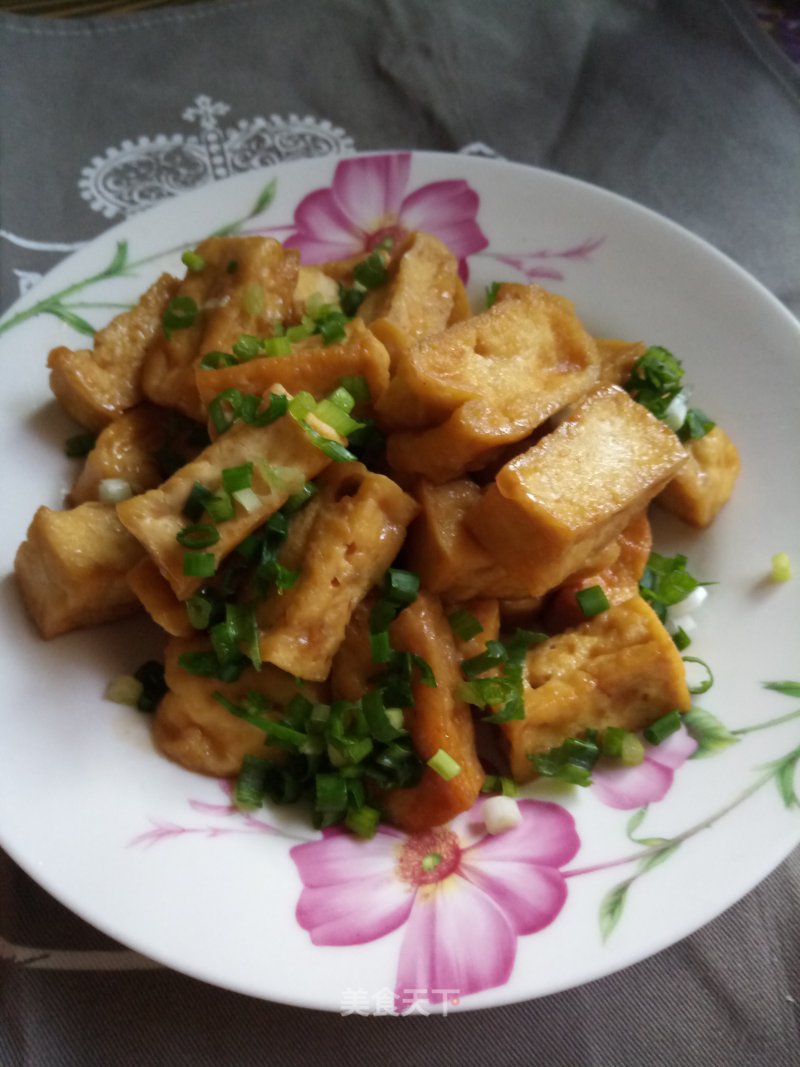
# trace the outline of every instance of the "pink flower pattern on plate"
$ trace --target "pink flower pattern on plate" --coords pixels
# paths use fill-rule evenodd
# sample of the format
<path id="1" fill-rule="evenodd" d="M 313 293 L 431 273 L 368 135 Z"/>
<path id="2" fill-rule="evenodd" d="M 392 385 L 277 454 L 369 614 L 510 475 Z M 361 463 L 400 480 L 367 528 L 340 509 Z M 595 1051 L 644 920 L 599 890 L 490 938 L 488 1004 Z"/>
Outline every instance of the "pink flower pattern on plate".
<path id="1" fill-rule="evenodd" d="M 656 746 L 646 744 L 644 761 L 637 766 L 627 767 L 603 761 L 596 766 L 592 773 L 592 787 L 597 799 L 608 806 L 623 810 L 638 808 L 662 800 L 672 785 L 675 773 L 697 749 L 697 743 L 683 725 L 678 731 Z"/>
<path id="2" fill-rule="evenodd" d="M 514 966 L 517 937 L 537 932 L 552 923 L 565 903 L 568 888 L 560 869 L 573 858 L 580 844 L 572 816 L 557 804 L 535 800 L 520 800 L 521 824 L 498 836 L 487 835 L 481 817 L 482 801 L 448 825 L 412 837 L 384 825 L 370 841 L 361 841 L 337 829 L 326 831 L 322 839 L 292 847 L 291 853 L 303 885 L 296 912 L 299 924 L 308 931 L 314 944 L 336 946 L 361 944 L 378 939 L 405 925 L 396 975 L 397 994 L 415 991 L 432 1003 L 440 1003 L 456 989 L 460 997 L 505 984 Z"/>
<path id="3" fill-rule="evenodd" d="M 488 241 L 477 222 L 479 196 L 463 179 L 436 181 L 407 193 L 412 155 L 406 152 L 345 159 L 337 164 L 331 186 L 313 191 L 300 202 L 294 212 L 294 229 L 284 243 L 300 250 L 303 262 L 318 263 L 344 258 L 369 251 L 388 236 L 399 240 L 409 231 L 422 230 L 434 235 L 446 244 L 458 259 L 460 274 L 466 280 L 468 274 L 467 257 L 487 247 Z"/>

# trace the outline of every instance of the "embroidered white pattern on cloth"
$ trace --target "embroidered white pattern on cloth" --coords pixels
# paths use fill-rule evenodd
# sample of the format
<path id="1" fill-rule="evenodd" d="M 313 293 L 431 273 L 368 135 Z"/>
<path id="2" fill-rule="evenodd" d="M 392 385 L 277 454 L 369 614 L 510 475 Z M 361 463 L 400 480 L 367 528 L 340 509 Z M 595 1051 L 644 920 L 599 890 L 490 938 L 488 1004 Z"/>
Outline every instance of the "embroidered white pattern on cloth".
<path id="1" fill-rule="evenodd" d="M 292 114 L 285 118 L 275 114 L 240 120 L 235 126 L 223 128 L 219 121 L 231 110 L 228 104 L 200 94 L 182 114 L 183 121 L 198 124 L 199 132 L 166 134 L 123 141 L 120 147 L 110 147 L 103 156 L 96 156 L 83 170 L 80 182 L 81 194 L 93 209 L 110 218 L 134 214 L 165 198 L 235 174 L 283 161 L 309 157 L 348 154 L 354 151 L 354 142 L 345 131 L 326 120 Z"/>

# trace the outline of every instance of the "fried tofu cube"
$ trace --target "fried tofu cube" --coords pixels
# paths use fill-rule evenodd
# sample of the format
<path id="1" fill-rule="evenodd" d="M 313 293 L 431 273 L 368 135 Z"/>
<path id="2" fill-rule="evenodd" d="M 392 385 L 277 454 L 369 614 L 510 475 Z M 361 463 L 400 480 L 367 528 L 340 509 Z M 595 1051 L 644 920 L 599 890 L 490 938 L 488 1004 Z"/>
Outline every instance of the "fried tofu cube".
<path id="1" fill-rule="evenodd" d="M 547 751 L 570 737 L 580 737 L 589 727 L 600 730 L 613 726 L 637 732 L 673 709 L 688 711 L 692 704 L 687 686 L 683 661 L 673 641 L 650 606 L 639 597 L 634 597 L 530 649 L 526 658 L 527 682 L 524 688 L 525 718 L 501 724 L 508 742 L 511 771 L 516 781 L 525 782 L 535 777 L 535 767 L 527 756 Z"/>
<path id="2" fill-rule="evenodd" d="M 515 599 L 527 595 L 524 586 L 509 574 L 473 536 L 466 525 L 465 516 L 480 499 L 480 488 L 468 479 L 461 479 L 436 487 L 423 479 L 414 489 L 414 495 L 420 504 L 420 514 L 411 526 L 405 550 L 405 565 L 419 575 L 422 587 L 443 597 L 445 601 L 456 603 L 480 596 Z"/>
<path id="3" fill-rule="evenodd" d="M 618 536 L 634 515 L 642 511 L 686 462 L 686 453 L 676 435 L 619 387 L 609 386 L 596 389 L 551 433 L 504 466 L 476 506 L 467 515 L 468 526 L 484 547 L 525 585 L 531 596 L 543 595 L 585 564 L 601 547 Z"/>
<path id="4" fill-rule="evenodd" d="M 269 665 L 263 665 L 261 670 L 246 668 L 235 682 L 222 682 L 216 678 L 192 675 L 180 666 L 179 657 L 185 653 L 211 650 L 205 638 L 184 639 L 174 638 L 167 643 L 165 655 L 165 678 L 169 690 L 157 707 L 154 724 L 154 739 L 159 749 L 170 759 L 191 771 L 217 777 L 236 775 L 247 754 L 280 761 L 285 757 L 285 750 L 267 744 L 265 732 L 235 716 L 212 695 L 216 691 L 235 704 L 241 704 L 252 690 L 267 699 L 273 710 L 266 714 L 279 719 L 283 708 L 299 692 L 311 699 L 323 699 L 324 691 L 310 683 L 300 690 L 292 677 Z"/>
<path id="5" fill-rule="evenodd" d="M 555 413 L 582 396 L 594 385 L 598 373 L 596 344 L 580 324 L 568 302 L 536 287 L 521 287 L 522 294 L 415 344 L 397 363 L 396 372 L 376 409 L 389 431 L 387 453 L 390 464 L 398 471 L 419 474 L 439 484 L 486 465 L 505 446 L 523 440 Z"/>
<path id="6" fill-rule="evenodd" d="M 78 422 L 92 431 L 99 431 L 128 409 L 140 403 L 143 398 L 141 378 L 145 357 L 151 343 L 162 334 L 162 318 L 167 305 L 177 291 L 178 280 L 164 273 L 145 293 L 134 308 L 115 317 L 107 326 L 96 333 L 92 350 L 73 350 L 59 346 L 50 352 L 47 365 L 51 368 L 50 386 L 60 405 Z"/>
<path id="7" fill-rule="evenodd" d="M 196 365 L 204 354 L 213 351 L 230 352 L 242 333 L 262 337 L 271 335 L 275 324 L 291 318 L 298 271 L 298 252 L 285 249 L 274 239 L 262 237 L 210 237 L 196 248 L 205 264 L 202 270 L 188 273 L 180 283 L 176 295 L 192 301 L 197 310 L 195 320 L 187 327 L 174 330 L 168 338 L 163 328 L 148 352 L 142 370 L 142 387 L 147 398 L 160 405 L 175 408 L 200 421 L 204 416 L 195 381 Z"/>
<path id="8" fill-rule="evenodd" d="M 214 370 L 198 369 L 196 376 L 197 387 L 203 408 L 207 407 L 218 394 L 229 388 L 236 388 L 245 393 L 261 395 L 269 391 L 279 382 L 291 392 L 306 390 L 319 400 L 335 389 L 344 376 L 363 376 L 374 401 L 385 391 L 389 381 L 389 356 L 385 348 L 357 318 L 347 326 L 347 338 L 340 343 L 323 344 L 318 336 L 295 344 L 290 355 L 253 359 L 235 366 Z"/>
<path id="9" fill-rule="evenodd" d="M 257 617 L 261 633 L 260 646 L 262 658 L 299 677 L 320 681 L 327 677 L 354 608 L 387 571 L 402 545 L 408 525 L 417 513 L 417 503 L 389 478 L 368 471 L 360 462 L 332 466 L 318 480 L 319 496 L 308 506 L 317 505 L 311 522 L 303 523 L 302 548 L 295 543 L 287 546 L 294 556 L 280 558 L 290 567 L 298 556 L 299 576 L 296 582 L 282 594 L 275 592 L 257 607 Z"/>
<path id="10" fill-rule="evenodd" d="M 330 462 L 293 418 L 286 415 L 264 428 L 238 423 L 205 449 L 195 460 L 181 468 L 159 487 L 117 505 L 117 512 L 122 523 L 139 541 L 156 563 L 179 600 L 186 600 L 201 586 L 203 579 L 186 575 L 183 570 L 185 549 L 176 538 L 189 523 L 182 510 L 196 481 L 213 493 L 221 489 L 223 470 L 262 459 L 274 467 L 293 468 L 304 481 L 315 478 Z M 283 505 L 290 494 L 290 485 L 276 481 L 265 482 L 256 468 L 253 478 L 260 505 L 249 511 L 237 503 L 234 517 L 218 525 L 219 540 L 201 550 L 212 555 L 216 565 L 250 533 Z"/>
<path id="11" fill-rule="evenodd" d="M 390 791 L 384 795 L 383 804 L 387 816 L 393 824 L 410 833 L 419 833 L 446 822 L 472 806 L 479 794 L 485 775 L 476 751 L 474 730 L 470 708 L 456 697 L 461 681 L 459 656 L 451 629 L 438 598 L 422 592 L 415 602 L 401 612 L 389 629 L 393 648 L 421 656 L 430 666 L 436 679 L 436 688 L 430 688 L 417 679 L 412 685 L 414 706 L 406 710 L 405 720 L 417 754 L 425 762 L 442 749 L 459 765 L 460 771 L 448 782 L 427 765 L 417 785 Z"/>
<path id="12" fill-rule="evenodd" d="M 614 384 L 624 386 L 628 380 L 634 365 L 646 352 L 647 346 L 641 342 L 631 342 L 623 340 L 598 338 L 596 342 L 599 356 L 599 384 L 604 385 Z"/>
<path id="13" fill-rule="evenodd" d="M 584 616 L 577 598 L 577 592 L 596 586 L 601 588 L 610 604 L 618 604 L 638 594 L 640 581 L 644 573 L 652 546 L 652 532 L 646 512 L 642 512 L 631 520 L 614 542 L 609 543 L 594 560 L 588 561 L 586 566 L 566 579 L 553 593 L 548 602 L 545 613 L 545 627 L 548 632 L 555 632 L 583 623 Z"/>
<path id="14" fill-rule="evenodd" d="M 177 599 L 171 587 L 151 558 L 145 554 L 128 573 L 127 578 L 129 585 L 151 618 L 169 634 L 178 637 L 190 637 L 195 635 L 196 631 L 189 620 L 185 603 Z"/>
<path id="15" fill-rule="evenodd" d="M 70 494 L 71 503 L 76 504 L 98 499 L 101 482 L 107 479 L 121 479 L 130 485 L 133 496 L 157 486 L 164 478 L 161 459 L 164 449 L 170 450 L 166 458 L 175 459 L 180 466 L 194 456 L 200 449 L 200 445 L 193 445 L 191 440 L 204 437 L 205 429 L 173 411 L 167 411 L 145 403 L 125 412 L 102 430 L 89 454 Z"/>
<path id="16" fill-rule="evenodd" d="M 439 333 L 454 321 L 464 317 L 466 299 L 458 273 L 458 262 L 450 250 L 433 235 L 417 232 L 408 236 L 392 263 L 389 284 L 366 298 L 360 312 L 376 336 L 385 343 L 394 360 L 415 342 L 431 334 Z"/>
<path id="17" fill-rule="evenodd" d="M 533 285 L 517 298 L 505 301 L 438 334 L 421 339 L 399 361 L 390 385 L 377 407 L 384 424 L 388 429 L 418 429 L 442 423 L 465 404 L 481 421 L 490 421 L 498 427 L 506 426 L 505 442 L 523 438 L 551 415 L 592 386 L 597 374 L 597 346 L 580 324 L 567 302 Z"/>
<path id="18" fill-rule="evenodd" d="M 726 432 L 720 426 L 716 426 L 701 438 L 688 441 L 686 445 L 689 456 L 688 461 L 657 498 L 657 503 L 666 510 L 675 514 L 684 521 L 698 528 L 705 528 L 712 522 L 731 495 L 741 467 L 738 451 Z"/>
<path id="19" fill-rule="evenodd" d="M 15 560 L 15 573 L 28 612 L 44 638 L 51 638 L 74 629 L 91 626 L 129 616 L 140 610 L 139 602 L 127 583 L 126 574 L 143 555 L 138 543 L 121 525 L 112 506 L 89 502 L 67 511 L 55 511 L 43 506 L 37 510 Z"/>

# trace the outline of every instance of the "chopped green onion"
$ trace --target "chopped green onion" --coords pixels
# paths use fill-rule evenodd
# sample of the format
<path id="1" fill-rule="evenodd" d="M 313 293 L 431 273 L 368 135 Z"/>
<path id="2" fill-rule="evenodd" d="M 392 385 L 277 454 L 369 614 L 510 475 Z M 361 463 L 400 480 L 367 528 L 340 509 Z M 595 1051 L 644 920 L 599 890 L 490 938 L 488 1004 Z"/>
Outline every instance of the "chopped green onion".
<path id="1" fill-rule="evenodd" d="M 220 539 L 220 532 L 214 525 L 203 523 L 189 525 L 180 530 L 176 536 L 176 540 L 184 547 L 194 549 L 209 547 L 217 543 Z"/>
<path id="2" fill-rule="evenodd" d="M 270 393 L 269 402 L 265 409 L 260 409 L 262 398 L 255 396 L 251 397 L 247 395 L 243 396 L 240 409 L 240 416 L 243 421 L 250 425 L 261 427 L 269 425 L 286 413 L 288 406 L 288 397 L 284 394 Z"/>
<path id="3" fill-rule="evenodd" d="M 351 287 L 339 283 L 339 302 L 344 314 L 350 317 L 354 317 L 357 313 L 363 301 L 366 294 L 366 290 L 357 284 Z"/>
<path id="4" fill-rule="evenodd" d="M 139 680 L 130 675 L 120 675 L 111 680 L 108 684 L 104 693 L 104 699 L 118 704 L 136 707 L 143 692 L 143 685 Z"/>
<path id="5" fill-rule="evenodd" d="M 491 308 L 495 303 L 502 283 L 495 281 L 485 288 L 486 309 Z"/>
<path id="6" fill-rule="evenodd" d="M 205 268 L 206 262 L 202 255 L 192 250 L 186 250 L 181 257 L 182 262 L 190 273 L 201 273 Z"/>
<path id="7" fill-rule="evenodd" d="M 680 554 L 670 558 L 652 551 L 639 586 L 640 594 L 652 607 L 662 622 L 666 621 L 667 609 L 683 600 L 701 584 L 698 580 L 686 571 L 687 556 Z"/>
<path id="8" fill-rule="evenodd" d="M 285 338 L 291 343 L 295 343 L 303 340 L 312 335 L 314 331 L 313 325 L 307 325 L 302 323 L 286 328 Z"/>
<path id="9" fill-rule="evenodd" d="M 627 731 L 624 737 L 620 754 L 620 758 L 623 765 L 630 766 L 636 766 L 643 762 L 645 754 L 645 750 L 641 740 L 636 734 Z"/>
<path id="10" fill-rule="evenodd" d="M 233 346 L 233 353 L 240 361 L 245 362 L 261 357 L 264 354 L 261 339 L 256 336 L 248 334 L 241 334 Z"/>
<path id="11" fill-rule="evenodd" d="M 228 521 L 235 516 L 235 508 L 231 496 L 223 489 L 219 489 L 207 502 L 205 508 L 211 518 L 217 523 Z"/>
<path id="12" fill-rule="evenodd" d="M 366 839 L 372 838 L 376 833 L 380 817 L 378 810 L 368 805 L 364 805 L 358 808 L 350 808 L 347 812 L 345 819 L 345 824 L 356 836 Z"/>
<path id="13" fill-rule="evenodd" d="M 346 317 L 338 310 L 327 315 L 324 319 L 318 320 L 317 325 L 319 332 L 325 345 L 346 339 Z"/>
<path id="14" fill-rule="evenodd" d="M 467 641 L 483 632 L 483 628 L 477 618 L 465 609 L 460 609 L 448 616 L 448 622 L 455 635 L 462 641 Z"/>
<path id="15" fill-rule="evenodd" d="M 206 370 L 216 370 L 232 366 L 238 365 L 239 361 L 233 354 L 221 351 L 208 351 L 201 359 L 199 363 L 199 368 Z"/>
<path id="16" fill-rule="evenodd" d="M 196 551 L 188 551 L 184 554 L 183 565 L 184 563 L 183 572 L 186 577 L 210 577 L 214 575 L 216 568 L 216 563 L 214 554 Z"/>
<path id="17" fill-rule="evenodd" d="M 169 303 L 162 317 L 162 325 L 165 336 L 170 339 L 175 331 L 190 328 L 195 322 L 199 313 L 197 303 L 190 297 L 186 295 L 175 296 Z"/>
<path id="18" fill-rule="evenodd" d="M 337 774 L 324 773 L 315 775 L 315 807 L 317 811 L 325 813 L 330 812 L 344 812 L 347 807 L 347 793 L 346 780 Z"/>
<path id="19" fill-rule="evenodd" d="M 229 274 L 233 274 L 237 272 L 239 265 L 237 260 L 232 259 L 227 262 L 226 268 L 226 272 Z"/>
<path id="20" fill-rule="evenodd" d="M 96 441 L 96 435 L 86 432 L 73 435 L 66 440 L 64 447 L 65 455 L 71 458 L 79 458 L 85 456 L 95 447 Z"/>
<path id="21" fill-rule="evenodd" d="M 182 510 L 182 514 L 188 518 L 193 522 L 199 520 L 205 510 L 208 503 L 214 496 L 213 492 L 201 483 L 196 481 L 192 487 Z"/>
<path id="22" fill-rule="evenodd" d="M 335 462 L 348 462 L 354 460 L 355 456 L 343 445 L 336 441 L 324 436 L 305 422 L 300 423 L 314 446 L 318 448 L 322 453 Z"/>
<path id="23" fill-rule="evenodd" d="M 241 811 L 255 810 L 263 806 L 265 786 L 268 772 L 271 765 L 269 761 L 250 754 L 245 754 L 242 765 L 235 783 L 233 795 L 234 804 Z"/>
<path id="24" fill-rule="evenodd" d="M 285 515 L 290 516 L 294 514 L 298 511 L 316 494 L 317 490 L 316 485 L 312 482 L 306 482 L 302 489 L 295 493 L 290 494 L 282 509 Z"/>
<path id="25" fill-rule="evenodd" d="M 774 555 L 771 562 L 771 576 L 774 581 L 779 582 L 784 582 L 789 580 L 792 575 L 792 568 L 791 561 L 787 553 L 781 552 Z"/>
<path id="26" fill-rule="evenodd" d="M 372 660 L 376 663 L 389 663 L 392 651 L 388 631 L 383 630 L 369 634 Z"/>
<path id="27" fill-rule="evenodd" d="M 681 441 L 695 440 L 703 437 L 713 429 L 716 424 L 699 409 L 689 409 L 687 413 L 686 418 L 678 431 L 678 435 Z"/>
<path id="28" fill-rule="evenodd" d="M 239 490 L 252 487 L 253 463 L 249 462 L 238 466 L 223 469 L 221 474 L 223 487 L 225 491 L 231 494 Z"/>
<path id="29" fill-rule="evenodd" d="M 578 590 L 575 595 L 579 606 L 585 618 L 590 618 L 608 610 L 610 606 L 606 593 L 600 585 L 597 585 Z"/>
<path id="30" fill-rule="evenodd" d="M 368 257 L 357 264 L 352 271 L 355 281 L 368 290 L 377 288 L 385 284 L 388 279 L 388 272 L 381 255 L 377 252 L 372 252 Z"/>
<path id="31" fill-rule="evenodd" d="M 355 405 L 367 403 L 370 401 L 371 397 L 369 386 L 364 376 L 360 375 L 353 376 L 343 376 L 340 380 L 340 385 L 352 398 Z"/>
<path id="32" fill-rule="evenodd" d="M 332 402 L 330 398 L 325 398 L 316 405 L 313 412 L 314 416 L 328 425 L 339 434 L 346 437 L 355 430 L 360 428 L 363 424 L 352 418 L 347 412 Z"/>
<path id="33" fill-rule="evenodd" d="M 481 793 L 486 794 L 500 793 L 505 796 L 514 797 L 518 797 L 520 793 L 519 787 L 513 779 L 504 776 L 494 775 L 487 775 L 481 788 Z"/>
<path id="34" fill-rule="evenodd" d="M 148 660 L 134 671 L 134 678 L 142 684 L 142 692 L 136 705 L 139 710 L 149 712 L 155 709 L 167 691 L 163 664 L 153 660 Z"/>
<path id="35" fill-rule="evenodd" d="M 317 402 L 311 393 L 301 389 L 288 403 L 288 412 L 292 417 L 298 421 L 302 421 L 314 410 Z"/>
<path id="36" fill-rule="evenodd" d="M 383 596 L 392 603 L 405 606 L 414 602 L 417 598 L 419 592 L 420 582 L 419 576 L 413 572 L 396 568 L 389 568 L 385 575 Z"/>
<path id="37" fill-rule="evenodd" d="M 673 710 L 656 720 L 643 731 L 645 739 L 650 743 L 654 745 L 658 745 L 669 736 L 679 730 L 682 722 L 679 710 Z"/>
<path id="38" fill-rule="evenodd" d="M 428 767 L 443 779 L 449 781 L 461 772 L 461 767 L 446 751 L 440 748 L 427 762 Z"/>
<path id="39" fill-rule="evenodd" d="M 621 756 L 624 740 L 629 731 L 618 727 L 610 726 L 603 731 L 601 739 L 601 749 L 603 755 L 612 758 L 618 758 Z"/>
<path id="40" fill-rule="evenodd" d="M 241 407 L 241 393 L 238 389 L 230 388 L 217 395 L 209 404 L 208 413 L 216 431 L 220 435 L 228 430 L 236 420 Z"/>
<path id="41" fill-rule="evenodd" d="M 599 757 L 600 750 L 596 742 L 588 737 L 582 739 L 568 738 L 560 745 L 554 747 L 543 753 L 529 754 L 528 758 L 533 762 L 539 776 L 558 779 L 574 785 L 584 787 L 591 784 L 591 772 Z"/>
<path id="42" fill-rule="evenodd" d="M 286 336 L 274 336 L 264 340 L 263 345 L 264 354 L 268 357 L 273 357 L 289 355 L 292 353 L 292 347 L 290 339 Z"/>
<path id="43" fill-rule="evenodd" d="M 679 651 L 682 651 L 691 645 L 691 640 L 686 632 L 683 628 L 679 627 L 672 636 L 674 644 Z"/>
<path id="44" fill-rule="evenodd" d="M 205 595 L 201 593 L 197 593 L 189 598 L 186 602 L 186 608 L 188 620 L 194 629 L 203 630 L 207 628 L 210 622 L 214 609 L 214 605 L 210 599 Z"/>

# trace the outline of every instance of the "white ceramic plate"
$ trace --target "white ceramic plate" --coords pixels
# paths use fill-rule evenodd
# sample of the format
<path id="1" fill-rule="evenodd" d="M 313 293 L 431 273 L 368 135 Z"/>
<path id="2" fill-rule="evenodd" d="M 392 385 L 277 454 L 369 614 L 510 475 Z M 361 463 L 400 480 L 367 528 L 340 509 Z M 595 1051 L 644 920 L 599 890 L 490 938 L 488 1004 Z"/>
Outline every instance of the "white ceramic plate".
<path id="1" fill-rule="evenodd" d="M 0 467 L 5 500 L 2 541 L 0 841 L 42 886 L 98 928 L 159 961 L 220 986 L 287 1003 L 354 1012 L 442 1011 L 489 1006 L 550 993 L 608 974 L 668 946 L 713 918 L 769 873 L 800 839 L 794 787 L 800 740 L 799 698 L 762 688 L 762 682 L 800 678 L 798 582 L 770 582 L 770 557 L 785 550 L 800 567 L 800 505 L 795 481 L 800 464 L 798 324 L 760 285 L 707 244 L 641 207 L 578 181 L 508 163 L 430 153 L 301 161 L 243 175 L 179 197 L 111 230 L 65 261 L 6 315 L 0 341 Z M 178 250 L 234 221 L 239 232 L 300 233 L 307 252 L 332 256 L 355 250 L 392 227 L 427 228 L 442 235 L 465 260 L 475 301 L 492 279 L 536 280 L 574 299 L 585 324 L 598 335 L 642 339 L 668 347 L 684 361 L 697 403 L 731 432 L 743 457 L 737 494 L 710 531 L 700 535 L 667 520 L 659 525 L 658 548 L 685 551 L 696 576 L 715 581 L 691 652 L 713 666 L 717 684 L 697 702 L 712 716 L 695 718 L 700 750 L 684 733 L 650 754 L 644 768 L 591 789 L 559 792 L 541 785 L 523 802 L 524 826 L 498 839 L 482 838 L 474 815 L 426 840 L 381 833 L 369 844 L 314 833 L 298 817 L 267 810 L 250 819 L 232 812 L 220 784 L 177 769 L 152 749 L 147 717 L 101 699 L 107 678 L 129 671 L 160 646 L 157 634 L 138 621 L 41 642 L 27 621 L 11 577 L 14 553 L 38 504 L 59 507 L 76 467 L 60 450 L 73 428 L 49 397 L 45 359 L 53 345 L 83 346 L 74 315 L 97 327 L 114 314 L 108 304 L 129 304 L 162 269 L 179 269 Z M 427 872 L 420 861 L 433 852 L 440 860 Z"/>

